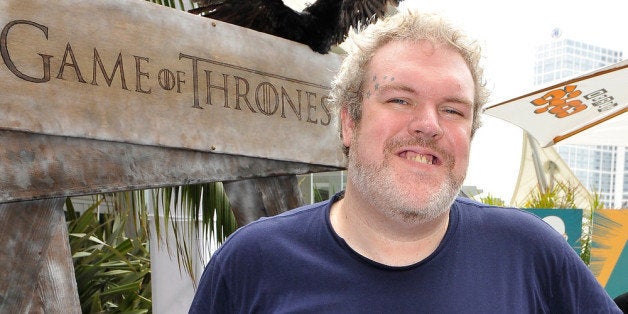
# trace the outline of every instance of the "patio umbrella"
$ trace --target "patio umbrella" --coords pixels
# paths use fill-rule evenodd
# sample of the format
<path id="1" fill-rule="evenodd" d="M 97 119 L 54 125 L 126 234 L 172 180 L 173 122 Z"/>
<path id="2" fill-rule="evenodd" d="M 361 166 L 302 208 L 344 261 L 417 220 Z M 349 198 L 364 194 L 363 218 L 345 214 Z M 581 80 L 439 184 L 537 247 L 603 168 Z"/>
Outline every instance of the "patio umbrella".
<path id="1" fill-rule="evenodd" d="M 518 126 L 535 138 L 541 146 L 546 147 L 550 146 L 568 138 L 574 137 L 573 143 L 584 144 L 628 146 L 628 114 L 624 114 L 628 111 L 628 59 L 594 71 L 541 89 L 534 92 L 486 107 L 484 113 L 505 120 Z M 588 139 L 585 133 L 591 133 Z"/>

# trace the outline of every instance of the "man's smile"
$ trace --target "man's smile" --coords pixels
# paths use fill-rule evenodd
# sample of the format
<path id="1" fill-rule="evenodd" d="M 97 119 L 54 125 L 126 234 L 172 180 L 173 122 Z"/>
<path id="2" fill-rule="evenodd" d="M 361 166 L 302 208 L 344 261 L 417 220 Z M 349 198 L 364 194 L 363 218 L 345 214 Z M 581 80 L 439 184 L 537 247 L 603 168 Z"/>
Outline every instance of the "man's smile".
<path id="1" fill-rule="evenodd" d="M 428 154 L 422 154 L 412 151 L 405 151 L 400 154 L 400 157 L 410 160 L 425 164 L 430 164 L 428 165 L 436 164 L 438 160 L 434 155 Z"/>

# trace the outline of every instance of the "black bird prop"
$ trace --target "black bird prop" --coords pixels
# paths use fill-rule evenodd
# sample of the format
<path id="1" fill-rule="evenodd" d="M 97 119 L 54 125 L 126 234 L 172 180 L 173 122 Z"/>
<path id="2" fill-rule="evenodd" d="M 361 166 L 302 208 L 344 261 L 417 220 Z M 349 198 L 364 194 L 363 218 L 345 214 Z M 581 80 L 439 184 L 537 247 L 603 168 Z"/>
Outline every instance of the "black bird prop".
<path id="1" fill-rule="evenodd" d="M 402 0 L 318 0 L 306 7 L 302 12 L 298 12 L 285 5 L 282 0 L 193 0 L 199 7 L 188 11 L 195 14 L 248 28 L 308 45 L 313 50 L 322 54 L 328 53 L 332 46 L 341 43 L 346 37 L 351 27 L 359 29 L 375 21 L 386 13 L 387 5 L 397 6 Z"/>

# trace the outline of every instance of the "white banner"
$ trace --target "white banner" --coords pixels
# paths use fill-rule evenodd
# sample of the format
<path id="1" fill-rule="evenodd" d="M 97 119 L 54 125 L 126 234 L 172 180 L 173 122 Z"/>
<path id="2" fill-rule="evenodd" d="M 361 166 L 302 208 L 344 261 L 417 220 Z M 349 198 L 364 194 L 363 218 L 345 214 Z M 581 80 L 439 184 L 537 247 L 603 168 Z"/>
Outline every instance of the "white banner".
<path id="1" fill-rule="evenodd" d="M 621 115 L 628 111 L 628 60 L 627 60 L 543 89 L 535 92 L 487 107 L 485 113 L 513 123 L 529 133 L 544 147 L 549 146 L 574 135 L 611 119 L 625 118 Z M 607 134 L 625 140 L 628 125 L 623 124 L 624 131 L 616 134 Z"/>

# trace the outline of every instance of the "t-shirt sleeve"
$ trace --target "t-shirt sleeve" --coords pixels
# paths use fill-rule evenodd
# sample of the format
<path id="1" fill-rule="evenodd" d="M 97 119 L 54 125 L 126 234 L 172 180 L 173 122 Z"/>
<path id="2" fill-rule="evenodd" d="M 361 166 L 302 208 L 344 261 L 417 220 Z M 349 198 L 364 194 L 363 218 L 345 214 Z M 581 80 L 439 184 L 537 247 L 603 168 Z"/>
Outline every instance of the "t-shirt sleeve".
<path id="1" fill-rule="evenodd" d="M 220 270 L 219 256 L 214 255 L 205 269 L 202 276 L 189 311 L 190 314 L 203 313 L 232 313 L 229 300 L 228 289 L 224 275 Z"/>
<path id="2" fill-rule="evenodd" d="M 588 268 L 573 249 L 566 244 L 563 248 L 563 257 L 562 269 L 559 273 L 553 287 L 552 313 L 622 313 Z"/>

